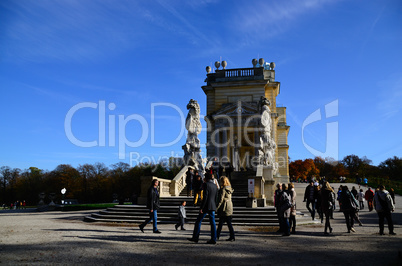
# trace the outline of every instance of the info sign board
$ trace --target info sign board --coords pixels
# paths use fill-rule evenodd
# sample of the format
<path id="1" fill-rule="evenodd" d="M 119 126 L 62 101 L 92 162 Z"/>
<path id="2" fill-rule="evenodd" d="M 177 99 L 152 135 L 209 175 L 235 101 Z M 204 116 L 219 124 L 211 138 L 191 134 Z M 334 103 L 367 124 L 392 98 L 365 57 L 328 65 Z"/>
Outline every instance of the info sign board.
<path id="1" fill-rule="evenodd" d="M 254 184 L 255 180 L 253 179 L 248 179 L 248 192 L 249 194 L 252 193 L 254 194 L 255 188 L 255 182 Z"/>

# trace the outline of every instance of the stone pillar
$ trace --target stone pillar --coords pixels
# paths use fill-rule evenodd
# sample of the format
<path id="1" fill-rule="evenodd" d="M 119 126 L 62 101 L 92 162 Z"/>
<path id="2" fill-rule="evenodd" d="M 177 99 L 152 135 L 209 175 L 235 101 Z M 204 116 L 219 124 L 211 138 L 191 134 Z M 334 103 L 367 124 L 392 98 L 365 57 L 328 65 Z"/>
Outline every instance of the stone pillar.
<path id="1" fill-rule="evenodd" d="M 222 148 L 222 156 L 228 157 L 228 152 L 227 137 L 227 130 L 223 130 L 222 133 L 222 144 L 224 144 L 224 146 Z"/>
<path id="2" fill-rule="evenodd" d="M 215 131 L 216 129 L 215 134 L 215 157 L 216 155 L 219 159 L 220 155 L 220 147 L 219 147 L 221 143 L 220 142 L 219 132 L 216 128 Z"/>
<path id="3" fill-rule="evenodd" d="M 254 156 L 258 157 L 259 155 L 259 133 L 258 128 L 255 128 L 254 131 L 254 140 L 255 150 L 254 148 L 255 153 Z"/>

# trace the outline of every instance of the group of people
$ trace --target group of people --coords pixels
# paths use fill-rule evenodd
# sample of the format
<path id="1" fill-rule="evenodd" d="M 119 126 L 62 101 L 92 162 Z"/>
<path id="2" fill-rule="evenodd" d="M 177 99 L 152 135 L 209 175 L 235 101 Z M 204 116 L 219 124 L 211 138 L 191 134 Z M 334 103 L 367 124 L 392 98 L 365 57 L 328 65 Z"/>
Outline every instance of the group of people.
<path id="1" fill-rule="evenodd" d="M 378 186 L 375 192 L 375 194 L 370 187 L 364 194 L 362 188 L 358 193 L 354 186 L 350 192 L 346 185 L 340 187 L 338 199 L 340 205 L 340 209 L 344 214 L 348 233 L 355 232 L 354 225 L 354 221 L 358 222 L 361 227 L 362 224 L 357 213 L 364 208 L 364 199 L 367 200 L 369 212 L 375 209 L 379 218 L 379 234 L 384 236 L 384 219 L 387 219 L 389 234 L 391 235 L 395 235 L 393 222 L 392 219 L 392 213 L 395 209 L 395 197 L 391 193 L 387 191 L 383 185 Z"/>
<path id="2" fill-rule="evenodd" d="M 317 211 L 322 224 L 325 216 L 325 225 L 324 234 L 327 235 L 333 232 L 330 223 L 330 219 L 333 219 L 333 212 L 335 209 L 335 200 L 337 200 L 339 205 L 339 211 L 344 213 L 347 230 L 348 233 L 355 232 L 354 224 L 357 223 L 361 226 L 363 225 L 359 217 L 359 211 L 364 209 L 364 201 L 367 201 L 368 209 L 369 211 L 376 210 L 379 218 L 380 235 L 384 235 L 384 219 L 387 219 L 389 231 L 390 235 L 394 235 L 393 225 L 391 213 L 395 210 L 395 203 L 394 194 L 387 191 L 383 185 L 380 185 L 375 192 L 370 188 L 364 193 L 363 189 L 359 189 L 359 191 L 353 186 L 350 191 L 347 185 L 341 185 L 339 188 L 336 196 L 333 188 L 326 181 L 322 186 L 318 185 L 311 181 L 309 185 L 306 187 L 304 195 L 304 202 L 306 202 L 306 208 L 310 213 L 313 221 L 315 219 L 315 215 Z"/>
<path id="3" fill-rule="evenodd" d="M 289 185 L 285 184 L 278 183 L 274 195 L 274 205 L 276 209 L 279 223 L 280 227 L 277 233 L 282 233 L 283 236 L 290 236 L 290 233 L 294 234 L 296 227 L 296 192 L 294 189 L 294 184 L 290 183 Z"/>
<path id="4" fill-rule="evenodd" d="M 228 227 L 230 236 L 226 241 L 235 241 L 235 233 L 232 224 L 233 207 L 232 198 L 234 190 L 231 186 L 229 179 L 225 176 L 222 176 L 219 180 L 219 185 L 217 182 L 212 171 L 207 171 L 205 178 L 199 186 L 200 190 L 196 190 L 195 193 L 194 206 L 196 206 L 199 194 L 201 198 L 201 202 L 198 216 L 194 225 L 193 234 L 188 240 L 198 244 L 202 220 L 208 215 L 211 228 L 211 238 L 206 242 L 209 244 L 216 244 L 216 241 L 219 239 L 224 223 L 226 223 Z M 139 229 L 144 233 L 144 227 L 153 220 L 153 233 L 161 233 L 157 227 L 157 212 L 160 206 L 159 194 L 157 188 L 159 183 L 158 180 L 154 179 L 149 187 L 147 195 L 147 206 L 149 210 L 149 217 L 143 223 L 139 225 Z M 186 201 L 182 201 L 179 207 L 178 216 L 178 223 L 175 224 L 175 229 L 181 228 L 181 230 L 185 230 L 184 226 L 186 217 L 186 211 L 185 207 L 187 203 Z M 196 176 L 195 181 L 200 180 L 192 168 L 187 175 L 192 177 Z M 219 223 L 216 227 L 215 215 L 219 216 Z M 190 182 L 186 184 L 194 185 L 196 182 Z"/>
<path id="5" fill-rule="evenodd" d="M 384 235 L 384 220 L 387 219 L 389 232 L 390 235 L 395 235 L 391 213 L 395 210 L 395 200 L 382 184 L 377 188 L 375 194 L 370 187 L 364 194 L 361 188 L 359 193 L 354 186 L 350 192 L 348 186 L 344 185 L 340 186 L 337 197 L 329 182 L 324 182 L 322 186 L 315 184 L 312 180 L 305 190 L 304 196 L 304 200 L 313 220 L 315 220 L 315 214 L 318 213 L 322 224 L 325 219 L 324 235 L 329 235 L 333 231 L 330 221 L 332 219 L 336 200 L 339 202 L 339 209 L 344 215 L 348 233 L 355 232 L 354 225 L 355 221 L 361 226 L 363 225 L 359 218 L 358 211 L 364 208 L 363 200 L 367 200 L 369 211 L 376 210 L 379 218 L 380 235 Z M 200 191 L 195 193 L 201 195 L 201 202 L 198 216 L 194 226 L 192 237 L 187 240 L 198 243 L 202 221 L 208 214 L 211 230 L 211 237 L 207 244 L 215 244 L 220 236 L 224 223 L 226 223 L 230 232 L 230 236 L 226 241 L 235 241 L 235 235 L 232 223 L 233 208 L 232 197 L 234 191 L 227 176 L 222 176 L 219 181 L 219 186 L 212 170 L 207 172 L 200 186 Z M 274 203 L 277 213 L 280 227 L 278 231 L 284 236 L 288 236 L 296 233 L 296 193 L 293 183 L 285 184 L 278 183 L 274 195 Z M 153 179 L 147 195 L 147 206 L 149 209 L 149 218 L 139 225 L 139 229 L 144 233 L 144 227 L 153 220 L 153 233 L 161 233 L 157 227 L 157 212 L 160 206 L 158 188 L 159 180 Z M 179 207 L 178 216 L 179 223 L 175 224 L 175 229 L 185 230 L 184 226 L 186 215 L 186 201 L 182 201 Z M 215 215 L 219 216 L 219 223 L 216 227 Z M 195 201 L 199 198 L 196 196 Z"/>
<path id="6" fill-rule="evenodd" d="M 216 244 L 216 242 L 219 238 L 224 224 L 226 222 L 231 236 L 226 241 L 235 241 L 235 235 L 232 223 L 233 208 L 232 197 L 234 191 L 227 176 L 222 176 L 219 181 L 220 187 L 215 183 L 214 174 L 209 172 L 208 171 L 205 177 L 205 182 L 203 186 L 203 198 L 197 219 L 194 225 L 193 233 L 191 238 L 187 239 L 198 244 L 202 220 L 208 215 L 211 229 L 211 238 L 207 242 L 207 244 Z M 219 218 L 219 222 L 218 227 L 216 227 L 215 214 L 217 214 Z"/>
<path id="7" fill-rule="evenodd" d="M 25 209 L 26 207 L 26 203 L 24 199 L 24 201 L 20 201 L 18 200 L 13 203 L 8 204 L 10 205 L 5 204 L 5 203 L 2 205 L 3 209 L 4 210 L 8 208 L 11 210 L 14 209 Z"/>
<path id="8" fill-rule="evenodd" d="M 187 197 L 193 197 L 194 195 L 194 206 L 198 206 L 197 205 L 200 198 L 202 202 L 203 196 L 203 184 L 204 182 L 197 170 L 192 169 L 194 168 L 189 168 L 186 174 L 187 193 Z"/>

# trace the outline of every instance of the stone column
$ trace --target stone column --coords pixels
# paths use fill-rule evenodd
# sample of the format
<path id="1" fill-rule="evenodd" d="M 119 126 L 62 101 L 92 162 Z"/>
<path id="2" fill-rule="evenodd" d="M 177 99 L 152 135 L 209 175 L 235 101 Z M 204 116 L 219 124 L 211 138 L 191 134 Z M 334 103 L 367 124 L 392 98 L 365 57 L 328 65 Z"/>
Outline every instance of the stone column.
<path id="1" fill-rule="evenodd" d="M 224 146 L 222 148 L 222 156 L 228 157 L 228 152 L 227 137 L 227 130 L 223 130 L 225 131 L 222 131 L 222 144 L 224 144 Z"/>
<path id="2" fill-rule="evenodd" d="M 215 130 L 215 157 L 216 155 L 219 159 L 220 155 L 220 147 L 219 147 L 221 143 L 220 140 L 219 132 L 215 127 L 216 132 Z"/>
<path id="3" fill-rule="evenodd" d="M 254 152 L 255 152 L 254 156 L 259 156 L 259 131 L 257 127 L 255 128 L 254 129 L 254 146 L 255 144 Z"/>

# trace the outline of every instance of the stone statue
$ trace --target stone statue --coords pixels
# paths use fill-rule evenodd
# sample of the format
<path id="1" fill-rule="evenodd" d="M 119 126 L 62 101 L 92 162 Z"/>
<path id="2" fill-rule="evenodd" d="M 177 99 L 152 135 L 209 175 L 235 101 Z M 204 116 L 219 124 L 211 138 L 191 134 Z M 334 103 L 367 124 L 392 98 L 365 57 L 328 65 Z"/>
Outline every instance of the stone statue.
<path id="1" fill-rule="evenodd" d="M 201 132 L 202 126 L 200 120 L 200 109 L 199 105 L 196 100 L 191 99 L 187 105 L 187 109 L 189 110 L 186 120 L 186 128 L 188 131 L 186 142 L 182 147 L 184 151 L 184 161 L 185 165 L 194 166 L 198 171 L 198 172 L 202 178 L 204 175 L 204 167 L 203 160 L 200 153 L 201 152 L 200 147 L 200 141 L 197 135 Z"/>
<path id="2" fill-rule="evenodd" d="M 272 136 L 272 125 L 271 112 L 269 107 L 270 103 L 269 100 L 262 96 L 261 96 L 258 107 L 261 117 L 260 123 L 262 128 L 260 128 L 261 132 L 260 138 L 259 157 L 260 164 L 264 166 L 272 166 L 274 175 L 278 169 L 278 165 L 275 161 L 275 156 L 276 144 Z"/>
<path id="3" fill-rule="evenodd" d="M 191 99 L 189 103 L 187 104 L 187 108 L 189 111 L 186 120 L 186 128 L 188 131 L 187 139 L 186 144 L 188 143 L 189 144 L 195 148 L 199 148 L 200 146 L 200 142 L 198 138 L 198 134 L 200 134 L 202 127 L 200 120 L 200 109 L 199 105 L 196 100 Z"/>

